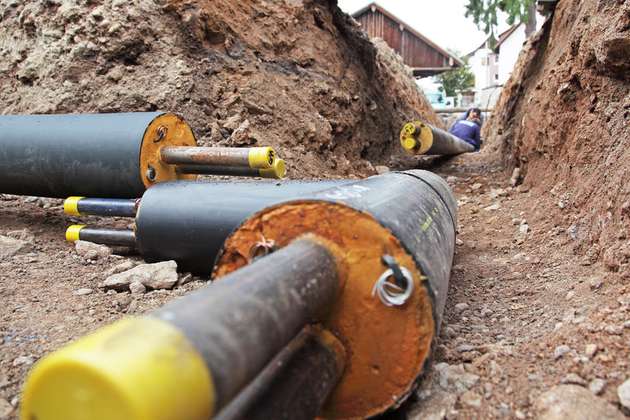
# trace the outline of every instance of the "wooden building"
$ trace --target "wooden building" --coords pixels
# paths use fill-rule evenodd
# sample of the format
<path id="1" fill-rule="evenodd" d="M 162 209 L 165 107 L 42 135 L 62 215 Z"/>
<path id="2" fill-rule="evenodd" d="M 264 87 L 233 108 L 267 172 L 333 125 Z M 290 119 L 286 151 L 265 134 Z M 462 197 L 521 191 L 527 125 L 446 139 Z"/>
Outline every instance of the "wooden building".
<path id="1" fill-rule="evenodd" d="M 376 3 L 372 3 L 352 14 L 353 18 L 359 22 L 370 38 L 381 38 L 402 57 L 405 64 L 412 68 L 415 77 L 424 77 L 434 75 L 463 65 L 462 61 L 433 42 Z"/>

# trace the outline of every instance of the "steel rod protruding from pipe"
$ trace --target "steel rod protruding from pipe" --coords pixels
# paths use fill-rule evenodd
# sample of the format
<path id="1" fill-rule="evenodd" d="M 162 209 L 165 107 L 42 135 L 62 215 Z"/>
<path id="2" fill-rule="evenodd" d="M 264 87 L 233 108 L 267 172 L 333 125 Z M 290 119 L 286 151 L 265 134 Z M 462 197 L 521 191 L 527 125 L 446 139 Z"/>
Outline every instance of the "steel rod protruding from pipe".
<path id="1" fill-rule="evenodd" d="M 72 216 L 91 215 L 110 217 L 135 217 L 139 203 L 139 199 L 123 199 L 101 198 L 91 198 L 72 196 L 64 200 L 64 213 Z"/>
<path id="2" fill-rule="evenodd" d="M 124 319 L 81 339 L 41 360 L 29 375 L 22 396 L 22 418 L 54 419 L 81 418 L 162 419 L 179 418 L 193 420 L 207 420 L 256 377 L 276 354 L 290 342 L 305 325 L 323 319 L 336 300 L 341 290 L 338 260 L 334 251 L 316 237 L 297 240 L 284 248 L 243 268 L 200 290 L 170 302 L 148 316 Z"/>
<path id="3" fill-rule="evenodd" d="M 227 147 L 163 147 L 160 151 L 161 159 L 164 163 L 178 165 L 198 165 L 222 167 L 240 167 L 260 169 L 271 169 L 276 158 L 275 151 L 270 147 L 235 148 Z"/>
<path id="4" fill-rule="evenodd" d="M 66 240 L 69 242 L 84 241 L 111 246 L 119 246 L 136 247 L 136 240 L 134 230 L 103 229 L 105 228 L 94 228 L 83 225 L 70 225 L 66 231 Z"/>
<path id="5" fill-rule="evenodd" d="M 208 175 L 241 176 L 248 177 L 256 177 L 278 179 L 283 179 L 286 175 L 286 165 L 284 159 L 275 159 L 271 168 L 265 169 L 242 167 L 224 167 L 216 166 L 194 165 L 178 165 L 178 172 L 189 174 Z"/>

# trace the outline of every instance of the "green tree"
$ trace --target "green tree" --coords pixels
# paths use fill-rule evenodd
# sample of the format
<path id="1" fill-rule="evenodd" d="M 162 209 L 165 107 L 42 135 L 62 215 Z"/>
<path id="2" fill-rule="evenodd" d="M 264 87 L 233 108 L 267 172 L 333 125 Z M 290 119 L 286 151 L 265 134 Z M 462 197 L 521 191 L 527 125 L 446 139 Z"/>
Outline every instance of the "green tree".
<path id="1" fill-rule="evenodd" d="M 535 28 L 535 0 L 468 0 L 466 7 L 466 17 L 472 16 L 475 23 L 479 28 L 491 36 L 491 40 L 493 40 L 498 22 L 498 15 L 499 11 L 506 13 L 508 17 L 507 22 L 511 25 L 517 22 L 530 23 L 534 21 Z"/>
<path id="2" fill-rule="evenodd" d="M 445 95 L 453 97 L 459 93 L 473 87 L 475 82 L 474 74 L 472 73 L 467 63 L 465 65 L 456 69 L 444 72 L 438 75 L 437 78 L 444 88 Z"/>

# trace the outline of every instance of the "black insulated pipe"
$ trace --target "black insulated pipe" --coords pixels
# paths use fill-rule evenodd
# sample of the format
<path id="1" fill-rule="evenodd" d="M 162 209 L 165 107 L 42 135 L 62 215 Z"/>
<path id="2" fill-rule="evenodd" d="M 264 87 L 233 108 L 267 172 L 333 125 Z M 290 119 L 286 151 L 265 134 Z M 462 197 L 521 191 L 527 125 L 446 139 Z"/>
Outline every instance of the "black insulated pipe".
<path id="1" fill-rule="evenodd" d="M 180 269 L 198 274 L 209 274 L 212 270 L 215 259 L 225 240 L 243 221 L 256 212 L 276 203 L 305 196 L 335 186 L 353 182 L 346 180 L 324 181 L 242 182 L 182 182 L 158 184 L 147 190 L 141 200 L 136 217 L 136 233 L 139 251 L 147 261 L 152 262 L 168 260 L 176 260 Z"/>
<path id="2" fill-rule="evenodd" d="M 243 388 L 258 375 L 274 356 L 291 341 L 306 324 L 322 319 L 336 299 L 340 290 L 337 261 L 327 247 L 311 239 L 302 239 L 209 286 L 167 304 L 150 315 L 171 324 L 184 334 L 201 355 L 211 375 L 216 394 L 216 409 L 223 407 Z"/>
<path id="3" fill-rule="evenodd" d="M 140 174 L 140 151 L 144 134 L 149 124 L 163 113 L 157 112 L 135 113 L 44 115 L 28 115 L 0 116 L 0 193 L 63 198 L 73 195 L 100 197 L 140 197 L 145 189 Z"/>
<path id="4" fill-rule="evenodd" d="M 419 121 L 414 121 L 404 125 L 400 134 L 400 141 L 402 146 L 408 153 L 420 155 L 424 154 L 429 155 L 455 155 L 474 151 L 474 146 L 459 138 L 441 129 Z"/>

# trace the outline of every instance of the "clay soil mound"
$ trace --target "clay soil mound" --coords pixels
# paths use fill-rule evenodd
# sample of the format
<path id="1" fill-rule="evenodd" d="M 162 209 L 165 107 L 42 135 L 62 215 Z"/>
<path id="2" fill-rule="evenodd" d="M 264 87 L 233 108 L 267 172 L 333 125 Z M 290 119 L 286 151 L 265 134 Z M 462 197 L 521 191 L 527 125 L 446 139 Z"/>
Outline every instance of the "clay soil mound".
<path id="1" fill-rule="evenodd" d="M 554 15 L 534 39 L 527 43 L 509 82 L 503 91 L 486 137 L 493 140 L 491 150 L 510 167 L 521 167 L 526 186 L 531 186 L 552 219 L 571 235 L 573 248 L 588 263 L 601 259 L 610 270 L 630 274 L 630 9 L 630 3 L 623 0 L 560 1 Z"/>

